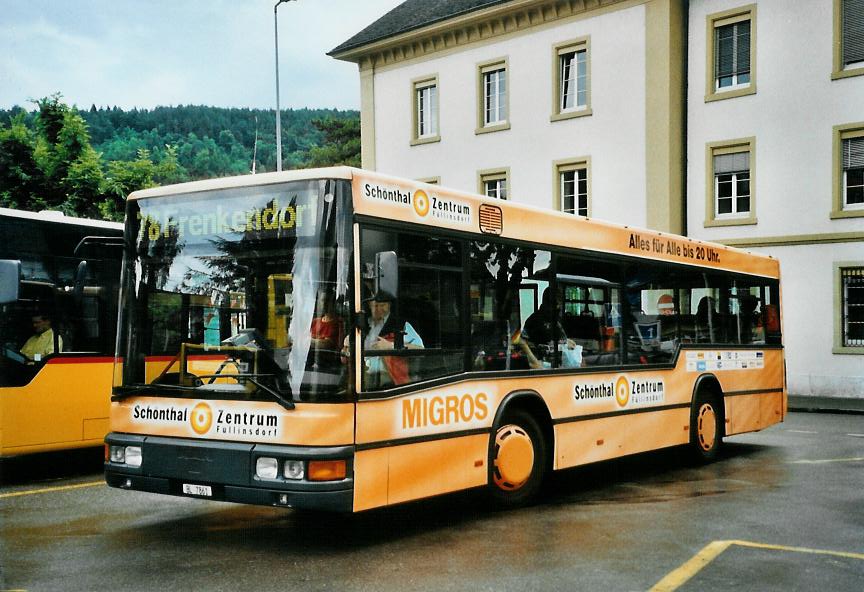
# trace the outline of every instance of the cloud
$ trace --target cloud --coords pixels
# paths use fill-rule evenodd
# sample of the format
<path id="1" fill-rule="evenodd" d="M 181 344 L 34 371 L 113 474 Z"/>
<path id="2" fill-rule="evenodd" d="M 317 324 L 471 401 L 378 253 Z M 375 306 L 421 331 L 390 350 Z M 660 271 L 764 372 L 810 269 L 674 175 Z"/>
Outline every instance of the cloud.
<path id="1" fill-rule="evenodd" d="M 178 2 L 166 0 L 77 0 L 71 3 L 31 0 L 27 3 L 7 3 L 0 27 L 0 109 L 60 91 L 67 101 L 83 108 L 93 105 L 150 108 L 158 105 L 183 104 L 270 108 L 275 107 L 273 0 Z M 355 65 L 335 61 L 325 54 L 397 4 L 401 0 L 297 0 L 279 6 L 281 106 L 359 108 L 359 77 Z"/>

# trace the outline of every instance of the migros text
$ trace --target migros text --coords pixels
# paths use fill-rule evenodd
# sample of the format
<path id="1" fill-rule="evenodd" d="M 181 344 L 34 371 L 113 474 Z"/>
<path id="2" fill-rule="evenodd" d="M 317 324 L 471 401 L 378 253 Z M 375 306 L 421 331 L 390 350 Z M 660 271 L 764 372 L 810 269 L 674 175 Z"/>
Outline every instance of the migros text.
<path id="1" fill-rule="evenodd" d="M 488 396 L 484 393 L 438 396 L 402 400 L 402 429 L 422 428 L 430 426 L 450 425 L 483 420 L 488 417 Z"/>

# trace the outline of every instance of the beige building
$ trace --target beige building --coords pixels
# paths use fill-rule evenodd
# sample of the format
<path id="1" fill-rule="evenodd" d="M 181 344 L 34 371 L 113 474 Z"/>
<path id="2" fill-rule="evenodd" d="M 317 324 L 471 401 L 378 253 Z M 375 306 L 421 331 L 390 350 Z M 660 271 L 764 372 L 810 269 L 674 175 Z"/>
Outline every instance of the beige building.
<path id="1" fill-rule="evenodd" d="M 864 404 L 864 0 L 408 0 L 331 52 L 333 57 L 358 63 L 361 81 L 363 167 L 546 207 L 735 245 L 779 257 L 784 275 L 784 320 L 790 393 L 802 396 L 841 398 Z"/>

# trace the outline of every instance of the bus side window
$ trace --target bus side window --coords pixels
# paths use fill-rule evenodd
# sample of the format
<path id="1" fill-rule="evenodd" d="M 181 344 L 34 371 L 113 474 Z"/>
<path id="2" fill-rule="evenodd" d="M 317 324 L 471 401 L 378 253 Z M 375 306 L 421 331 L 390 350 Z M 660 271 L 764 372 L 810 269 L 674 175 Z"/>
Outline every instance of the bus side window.
<path id="1" fill-rule="evenodd" d="M 456 374 L 464 370 L 465 357 L 463 340 L 462 281 L 463 242 L 415 234 L 395 233 L 373 229 L 363 229 L 361 262 L 365 269 L 373 269 L 375 254 L 382 251 L 395 251 L 398 259 L 398 297 L 390 302 L 390 310 L 385 327 L 392 327 L 394 322 L 406 332 L 413 331 L 419 339 L 411 345 L 399 347 L 400 339 L 394 333 L 394 356 L 366 356 L 366 366 L 373 369 L 368 372 L 368 388 L 381 388 Z M 372 282 L 366 282 L 363 298 L 370 298 L 373 294 Z M 381 381 L 371 374 L 382 374 L 381 367 L 386 368 L 392 379 L 392 385 L 386 375 Z M 390 369 L 400 367 L 395 378 Z"/>
<path id="2" fill-rule="evenodd" d="M 529 318 L 539 307 L 536 296 L 549 286 L 548 280 L 541 279 L 551 263 L 550 252 L 523 248 L 499 243 L 475 241 L 471 243 L 469 254 L 470 284 L 471 345 L 472 369 L 476 371 L 490 371 L 540 369 L 552 366 L 552 358 L 539 353 L 538 345 L 522 339 L 523 330 Z"/>

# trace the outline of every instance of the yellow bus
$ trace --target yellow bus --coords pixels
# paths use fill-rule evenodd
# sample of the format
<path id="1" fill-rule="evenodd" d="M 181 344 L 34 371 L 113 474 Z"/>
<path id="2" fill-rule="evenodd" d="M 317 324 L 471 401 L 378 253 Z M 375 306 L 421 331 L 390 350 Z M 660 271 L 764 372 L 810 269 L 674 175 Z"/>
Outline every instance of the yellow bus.
<path id="1" fill-rule="evenodd" d="M 0 208 L 0 341 L 3 351 L 0 361 L 0 458 L 75 448 L 101 446 L 108 429 L 109 395 L 112 383 L 123 224 L 68 217 L 56 212 L 33 213 Z"/>
<path id="2" fill-rule="evenodd" d="M 711 460 L 725 436 L 759 430 L 783 420 L 786 408 L 778 261 L 723 246 L 534 208 L 375 173 L 341 167 L 214 180 L 141 191 L 129 197 L 118 358 L 106 450 L 106 481 L 113 487 L 232 502 L 354 512 L 481 486 L 502 506 L 521 505 L 535 496 L 547 472 L 666 447 L 688 445 L 698 459 Z"/>

